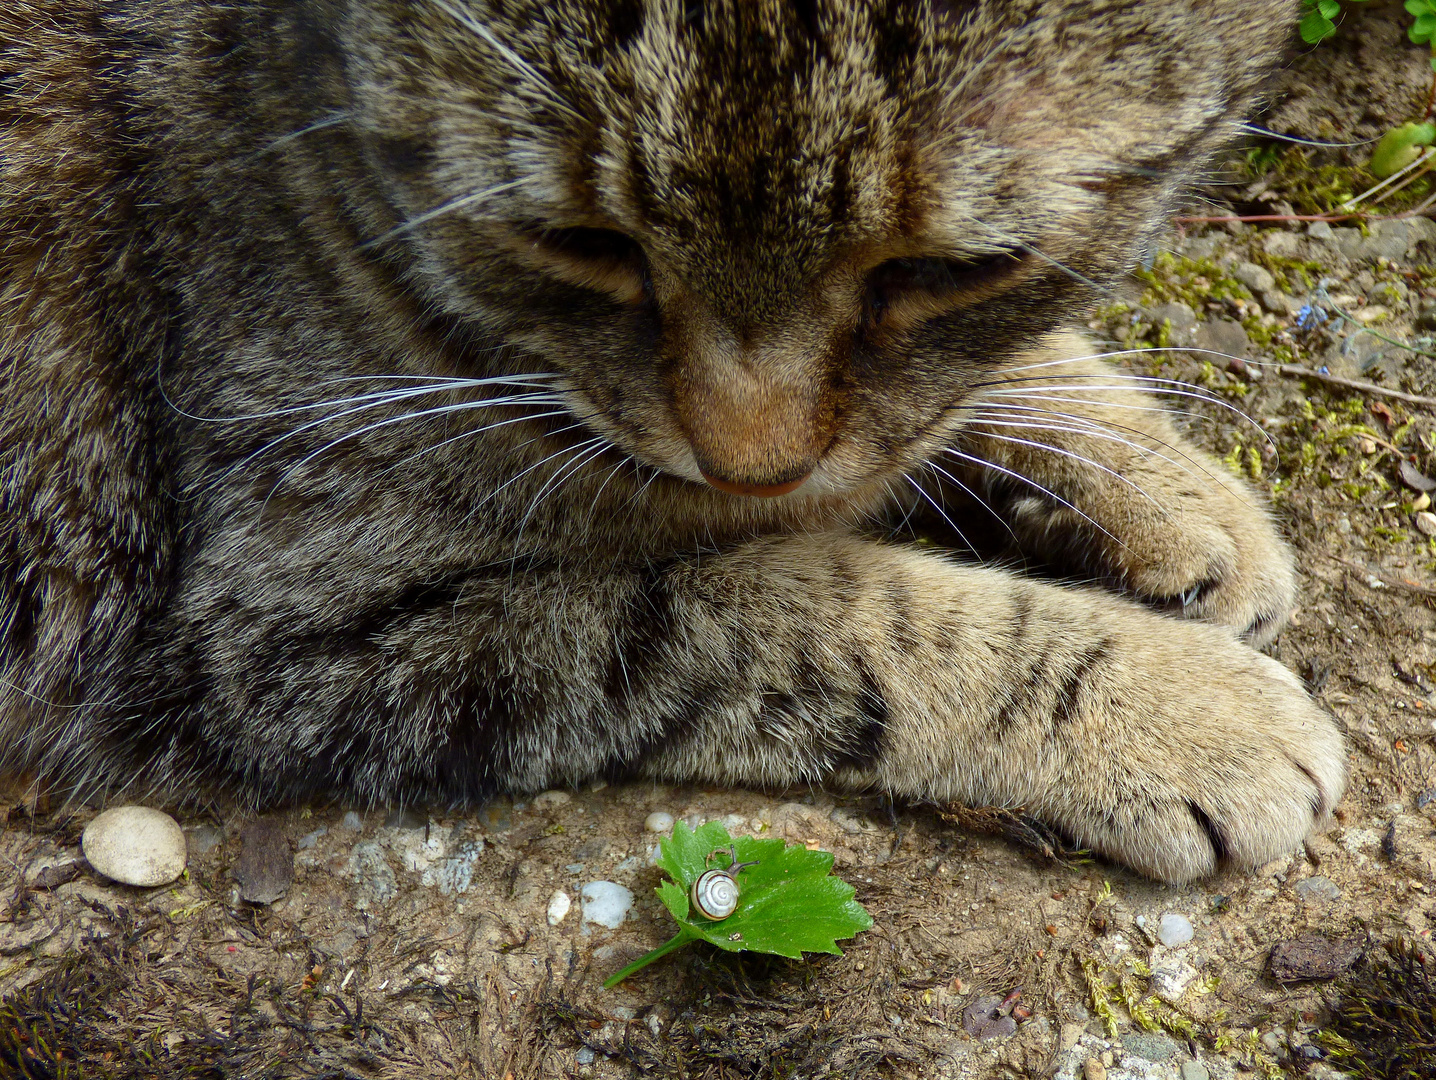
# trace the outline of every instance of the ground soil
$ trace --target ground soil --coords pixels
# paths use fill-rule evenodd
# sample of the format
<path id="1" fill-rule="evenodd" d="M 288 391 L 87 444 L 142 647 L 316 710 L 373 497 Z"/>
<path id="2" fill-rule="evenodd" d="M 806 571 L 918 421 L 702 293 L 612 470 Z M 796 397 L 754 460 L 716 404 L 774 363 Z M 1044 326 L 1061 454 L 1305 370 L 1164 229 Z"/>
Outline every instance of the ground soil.
<path id="1" fill-rule="evenodd" d="M 1223 407 L 1182 399 L 1193 436 L 1268 489 L 1304 576 L 1299 609 L 1271 652 L 1301 675 L 1348 732 L 1353 776 L 1337 815 L 1299 851 L 1259 869 L 1171 889 L 1059 849 L 1012 814 L 949 814 L 803 790 L 777 793 L 629 785 L 556 793 L 461 815 L 298 807 L 272 817 L 293 855 L 294 880 L 273 904 L 243 902 L 235 876 L 245 816 L 225 807 L 179 813 L 191 846 L 187 878 L 154 891 L 112 885 L 73 860 L 92 807 L 54 806 L 16 780 L 0 794 L 9 817 L 0 834 L 0 1074 L 96 1077 L 774 1077 L 837 1076 L 1171 1078 L 1332 1074 L 1310 1045 L 1327 1019 L 1336 974 L 1372 942 L 1429 939 L 1436 907 L 1436 543 L 1417 529 L 1420 476 L 1436 476 L 1436 408 L 1227 360 L 1281 361 L 1423 397 L 1436 394 L 1432 309 L 1436 307 L 1436 227 L 1380 224 L 1330 236 L 1299 221 L 1252 224 L 1177 222 L 1163 246 L 1194 261 L 1161 260 L 1091 318 L 1093 335 L 1125 345 L 1205 346 L 1214 353 L 1143 352 L 1122 358 L 1135 373 L 1188 380 L 1252 418 L 1268 435 Z M 842 955 L 791 961 L 687 949 L 605 992 L 604 976 L 670 936 L 645 817 L 659 811 L 828 849 L 875 921 Z M 1314 138 L 1370 138 L 1423 108 L 1430 75 L 1424 50 L 1405 42 L 1400 4 L 1351 6 L 1341 37 L 1299 57 L 1274 93 L 1271 127 Z M 1238 156 L 1186 218 L 1300 210 L 1300 168 L 1263 176 L 1273 154 Z M 1313 961 L 1317 980 L 1277 982 L 1270 968 L 1273 946 L 1311 933 L 1349 946 Z M 621 883 L 635 894 L 631 918 L 612 931 L 583 919 L 581 889 L 594 880 Z M 1247 299 L 1213 287 L 1249 263 L 1282 272 L 1285 282 Z M 1192 941 L 1167 947 L 1155 936 L 1165 913 L 1190 921 Z M 1001 1002 L 1015 1032 L 981 1040 L 987 1015 Z M 1365 151 L 1315 151 L 1307 164 L 1353 165 Z M 546 916 L 557 892 L 572 899 L 572 911 L 554 926 Z"/>

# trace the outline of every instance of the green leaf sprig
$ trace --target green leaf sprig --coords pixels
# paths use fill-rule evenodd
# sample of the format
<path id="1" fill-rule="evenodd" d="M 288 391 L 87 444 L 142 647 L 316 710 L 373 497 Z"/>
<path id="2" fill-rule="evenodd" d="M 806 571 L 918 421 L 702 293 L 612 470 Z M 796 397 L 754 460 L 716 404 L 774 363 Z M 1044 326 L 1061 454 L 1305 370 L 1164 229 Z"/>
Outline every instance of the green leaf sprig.
<path id="1" fill-rule="evenodd" d="M 1341 12 L 1340 0 L 1303 0 L 1305 13 L 1299 24 L 1299 31 L 1302 38 L 1307 44 L 1314 45 L 1336 33 L 1335 20 Z M 1411 0 L 1411 3 L 1424 3 L 1426 0 Z M 1366 2 L 1366 0 L 1347 0 L 1347 2 Z"/>
<path id="2" fill-rule="evenodd" d="M 672 879 L 659 885 L 657 894 L 679 925 L 678 932 L 668 942 L 610 976 L 603 985 L 609 988 L 663 956 L 700 939 L 729 952 L 750 951 L 774 954 L 796 959 L 806 951 L 843 955 L 835 942 L 871 928 L 873 919 L 854 898 L 856 888 L 830 874 L 834 859 L 832 853 L 812 850 L 774 838 L 730 837 L 720 822 L 709 822 L 695 831 L 678 821 L 671 838 L 661 842 L 657 865 Z M 711 922 L 691 911 L 689 893 L 693 884 L 706 870 L 730 866 L 730 845 L 738 863 L 757 863 L 739 871 L 736 878 L 741 891 L 736 911 L 725 919 Z"/>

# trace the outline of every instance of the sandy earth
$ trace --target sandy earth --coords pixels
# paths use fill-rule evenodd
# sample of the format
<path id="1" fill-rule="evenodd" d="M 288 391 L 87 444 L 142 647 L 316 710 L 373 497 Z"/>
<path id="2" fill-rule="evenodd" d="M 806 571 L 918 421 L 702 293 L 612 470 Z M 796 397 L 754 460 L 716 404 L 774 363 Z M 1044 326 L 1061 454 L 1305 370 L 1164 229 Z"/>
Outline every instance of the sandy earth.
<path id="1" fill-rule="evenodd" d="M 633 785 L 554 793 L 457 817 L 311 806 L 273 816 L 284 897 L 266 905 L 241 901 L 236 876 L 245 818 L 223 807 L 178 812 L 191 850 L 187 880 L 155 891 L 110 885 L 77 860 L 79 833 L 98 808 L 51 806 L 16 778 L 0 794 L 8 815 L 0 840 L 0 1075 L 151 1077 L 733 1077 L 881 1076 L 1213 1080 L 1234 1076 L 1335 1075 L 1313 1046 L 1338 982 L 1274 980 L 1272 947 L 1308 934 L 1351 944 L 1345 956 L 1279 953 L 1278 973 L 1303 975 L 1302 957 L 1337 974 L 1368 942 L 1429 937 L 1436 914 L 1436 541 L 1419 532 L 1413 477 L 1436 476 L 1436 409 L 1191 354 L 1147 353 L 1126 358 L 1134 372 L 1192 380 L 1257 420 L 1273 441 L 1217 406 L 1192 421 L 1192 435 L 1269 488 L 1305 579 L 1299 611 L 1271 652 L 1298 673 L 1349 732 L 1353 779 L 1334 820 L 1302 850 L 1251 873 L 1170 889 L 1080 857 L 1048 858 L 1011 839 L 974 832 L 985 820 L 803 791 L 761 793 Z M 1093 316 L 1094 335 L 1131 344 L 1189 346 L 1301 365 L 1419 395 L 1436 395 L 1436 362 L 1359 329 L 1432 350 L 1436 313 L 1436 226 L 1418 220 L 1360 229 L 1277 222 L 1259 228 L 1184 222 L 1168 239 L 1169 257 Z M 686 949 L 607 992 L 603 976 L 669 937 L 671 921 L 655 897 L 653 812 L 827 848 L 876 921 L 839 956 L 797 962 Z M 1429 76 L 1422 50 L 1403 42 L 1400 4 L 1374 4 L 1352 16 L 1340 39 L 1296 62 L 1269 124 L 1319 137 L 1369 137 L 1421 107 Z M 1299 211 L 1290 178 L 1265 182 L 1236 163 L 1188 216 Z M 592 881 L 616 882 L 635 894 L 630 917 L 614 930 L 584 920 L 581 890 Z M 1181 915 L 1194 931 L 1188 943 L 1160 943 L 1162 915 Z M 558 892 L 572 901 L 567 916 L 551 926 L 548 912 Z M 1224 294 L 1223 281 L 1259 285 L 1252 298 Z M 1303 306 L 1320 307 L 1329 319 L 1304 330 Z"/>

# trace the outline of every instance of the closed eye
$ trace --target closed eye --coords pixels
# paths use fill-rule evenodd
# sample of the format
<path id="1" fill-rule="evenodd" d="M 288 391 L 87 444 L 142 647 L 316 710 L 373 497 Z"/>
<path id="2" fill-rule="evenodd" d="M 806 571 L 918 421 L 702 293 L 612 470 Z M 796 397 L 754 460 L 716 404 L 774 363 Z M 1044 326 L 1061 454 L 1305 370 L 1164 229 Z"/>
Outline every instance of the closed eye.
<path id="1" fill-rule="evenodd" d="M 889 259 L 870 270 L 865 283 L 865 306 L 868 323 L 875 326 L 893 321 L 909 323 L 934 315 L 960 304 L 975 302 L 992 294 L 1025 263 L 1020 251 L 1011 250 L 971 259 L 933 257 Z"/>
<path id="2" fill-rule="evenodd" d="M 625 302 L 638 303 L 646 299 L 651 292 L 646 256 L 641 246 L 629 236 L 616 230 L 586 227 L 528 229 L 524 234 L 527 240 L 525 254 L 543 269 L 572 284 L 605 292 Z"/>

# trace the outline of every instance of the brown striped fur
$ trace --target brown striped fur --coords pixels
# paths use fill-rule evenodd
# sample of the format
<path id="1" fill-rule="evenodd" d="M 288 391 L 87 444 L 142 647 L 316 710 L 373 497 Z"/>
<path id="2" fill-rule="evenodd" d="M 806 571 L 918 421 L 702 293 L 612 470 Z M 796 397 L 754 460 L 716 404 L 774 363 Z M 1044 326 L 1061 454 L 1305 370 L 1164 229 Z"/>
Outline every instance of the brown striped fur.
<path id="1" fill-rule="evenodd" d="M 1189 178 L 1233 130 L 1290 32 L 1290 0 L 359 0 L 7 0 L 0 26 L 0 762 L 79 790 L 233 791 L 258 804 L 339 793 L 364 801 L 468 801 L 615 774 L 753 785 L 812 783 L 1028 807 L 1094 850 L 1171 881 L 1263 861 L 1295 845 L 1343 792 L 1343 740 L 1287 670 L 1254 650 L 1283 624 L 1295 591 L 1289 556 L 1257 501 L 1093 359 L 1058 364 L 1091 348 L 1059 328 L 1131 264 Z M 1062 586 L 978 566 L 902 538 L 985 521 L 963 489 L 987 500 L 1012 548 L 1092 585 Z M 1076 385 L 1057 406 L 1002 391 Z M 703 477 L 737 488 L 802 487 L 773 499 L 725 493 Z"/>

